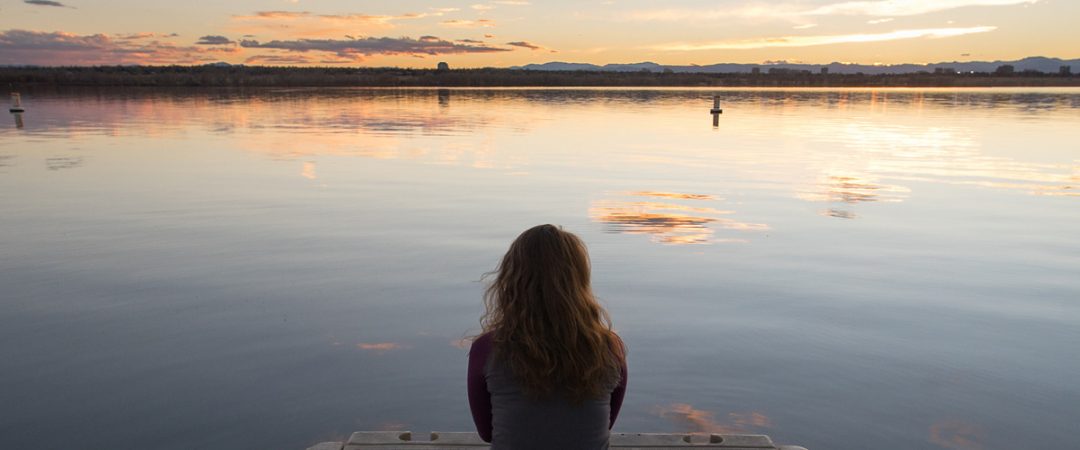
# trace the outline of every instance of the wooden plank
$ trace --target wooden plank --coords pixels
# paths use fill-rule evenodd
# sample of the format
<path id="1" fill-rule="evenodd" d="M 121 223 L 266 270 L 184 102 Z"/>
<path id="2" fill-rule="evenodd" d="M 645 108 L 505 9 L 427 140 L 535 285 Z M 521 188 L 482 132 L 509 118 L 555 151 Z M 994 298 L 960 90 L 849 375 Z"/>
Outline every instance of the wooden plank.
<path id="1" fill-rule="evenodd" d="M 717 443 L 720 448 L 731 447 L 737 447 L 760 448 L 773 449 L 775 446 L 771 439 L 765 435 L 735 434 L 712 434 L 709 441 Z"/>
<path id="2" fill-rule="evenodd" d="M 479 446 L 486 447 L 490 445 L 482 440 L 478 434 L 474 432 L 432 432 L 430 437 L 431 441 L 440 445 L 456 445 Z"/>
<path id="3" fill-rule="evenodd" d="M 361 431 L 359 432 L 354 432 L 346 442 L 346 446 L 367 446 L 376 445 L 399 444 L 413 440 L 411 431 Z"/>
<path id="4" fill-rule="evenodd" d="M 654 450 L 667 449 L 680 450 L 699 448 L 734 450 L 806 450 L 801 447 L 791 446 L 776 447 L 768 436 L 762 435 L 736 434 L 667 433 L 612 433 L 610 439 L 610 447 L 625 450 L 641 449 L 646 450 Z M 490 444 L 483 442 L 475 432 L 432 432 L 426 435 L 413 433 L 408 431 L 370 431 L 353 433 L 343 447 L 312 448 L 308 450 L 370 450 L 376 448 L 383 450 L 406 449 L 416 450 L 418 446 L 425 449 L 473 449 L 488 448 Z"/>
<path id="5" fill-rule="evenodd" d="M 640 433 L 611 433 L 610 446 L 619 448 L 628 447 L 667 447 L 678 448 L 682 447 L 715 448 L 751 448 L 776 449 L 769 436 L 759 435 L 704 434 Z"/>

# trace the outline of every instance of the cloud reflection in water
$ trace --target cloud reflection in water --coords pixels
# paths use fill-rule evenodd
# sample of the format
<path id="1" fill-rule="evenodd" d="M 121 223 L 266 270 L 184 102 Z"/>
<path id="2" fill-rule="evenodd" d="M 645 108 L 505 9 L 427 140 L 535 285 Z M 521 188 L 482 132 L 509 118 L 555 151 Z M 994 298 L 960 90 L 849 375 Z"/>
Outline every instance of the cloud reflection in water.
<path id="1" fill-rule="evenodd" d="M 664 406 L 658 406 L 654 410 L 660 417 L 669 419 L 691 433 L 746 433 L 754 429 L 768 428 L 772 426 L 771 418 L 760 412 L 730 412 L 723 421 L 716 420 L 712 412 L 694 408 L 691 404 L 676 403 Z"/>
<path id="2" fill-rule="evenodd" d="M 942 420 L 931 425 L 929 431 L 929 440 L 933 443 L 943 448 L 958 450 L 980 450 L 984 447 L 982 443 L 984 435 L 983 429 L 973 424 L 959 420 Z"/>
<path id="3" fill-rule="evenodd" d="M 378 343 L 360 343 L 356 344 L 357 348 L 362 350 L 369 351 L 379 354 L 383 354 L 392 351 L 401 350 L 407 348 L 407 346 L 399 343 L 389 342 L 382 342 Z"/>
<path id="4" fill-rule="evenodd" d="M 876 202 L 889 203 L 902 202 L 907 196 L 911 189 L 902 186 L 882 184 L 869 177 L 852 174 L 833 174 L 824 177 L 813 190 L 806 190 L 797 192 L 796 197 L 806 201 L 815 202 L 824 202 L 852 206 L 862 203 Z M 847 219 L 853 219 L 857 217 L 855 213 L 837 205 L 820 212 L 825 216 Z"/>
<path id="5" fill-rule="evenodd" d="M 46 168 L 51 171 L 55 171 L 65 169 L 69 169 L 81 167 L 83 164 L 83 157 L 52 157 L 45 160 Z"/>
<path id="6" fill-rule="evenodd" d="M 605 231 L 609 233 L 650 234 L 654 242 L 673 245 L 704 244 L 723 242 L 745 242 L 745 239 L 714 239 L 715 228 L 719 228 L 743 231 L 765 230 L 769 228 L 766 224 L 741 222 L 737 220 L 720 216 L 734 214 L 734 211 L 716 209 L 709 207 L 697 207 L 671 203 L 640 201 L 604 200 L 594 202 L 588 211 L 591 220 L 605 224 Z M 665 192 L 640 191 L 624 194 L 630 196 L 642 196 L 669 199 L 712 200 L 713 196 Z"/>

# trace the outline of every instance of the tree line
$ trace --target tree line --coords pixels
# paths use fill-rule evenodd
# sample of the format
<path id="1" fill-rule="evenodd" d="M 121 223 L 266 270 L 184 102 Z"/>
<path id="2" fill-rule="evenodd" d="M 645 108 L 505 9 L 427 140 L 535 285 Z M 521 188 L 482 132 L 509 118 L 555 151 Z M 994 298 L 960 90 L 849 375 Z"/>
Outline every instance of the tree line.
<path id="1" fill-rule="evenodd" d="M 0 82 L 12 89 L 32 85 L 74 86 L 245 87 L 304 87 L 323 86 L 348 87 L 581 87 L 623 86 L 660 87 L 714 87 L 733 86 L 756 87 L 971 87 L 994 86 L 1080 86 L 1080 76 L 1069 73 L 1047 73 L 1032 71 L 997 70 L 993 72 L 961 73 L 942 71 L 901 74 L 841 74 L 779 69 L 750 73 L 691 73 L 673 72 L 543 71 L 493 68 L 448 70 L 387 68 L 291 67 L 205 65 L 197 66 L 0 67 Z"/>

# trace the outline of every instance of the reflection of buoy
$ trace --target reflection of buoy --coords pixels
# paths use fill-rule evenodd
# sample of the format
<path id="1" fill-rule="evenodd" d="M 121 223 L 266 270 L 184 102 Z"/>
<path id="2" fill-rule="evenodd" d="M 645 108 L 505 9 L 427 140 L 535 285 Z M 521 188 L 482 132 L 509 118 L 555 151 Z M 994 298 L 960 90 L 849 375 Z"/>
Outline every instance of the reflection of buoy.
<path id="1" fill-rule="evenodd" d="M 713 99 L 714 101 L 713 107 L 710 111 L 710 113 L 715 114 L 722 114 L 723 111 L 720 107 L 720 97 L 715 95 Z"/>
<path id="2" fill-rule="evenodd" d="M 25 111 L 21 104 L 21 98 L 20 94 L 16 92 L 12 92 L 11 95 L 13 104 L 9 109 L 10 112 L 15 113 L 20 113 Z"/>

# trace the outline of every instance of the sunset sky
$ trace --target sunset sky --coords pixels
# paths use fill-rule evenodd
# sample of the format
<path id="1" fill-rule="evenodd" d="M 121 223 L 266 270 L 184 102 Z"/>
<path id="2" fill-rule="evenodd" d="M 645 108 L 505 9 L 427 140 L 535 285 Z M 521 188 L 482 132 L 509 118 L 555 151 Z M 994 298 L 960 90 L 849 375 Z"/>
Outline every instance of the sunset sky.
<path id="1" fill-rule="evenodd" d="M 811 63 L 847 62 L 877 64 L 1016 59 L 1028 56 L 1080 58 L 1080 36 L 1073 30 L 1080 13 L 1080 2 L 1073 0 L 784 0 L 780 1 L 704 0 L 663 1 L 621 0 L 540 1 L 536 0 L 438 1 L 253 0 L 166 2 L 123 0 L 6 0 L 0 3 L 0 64 L 70 65 L 111 64 L 197 64 L 220 61 L 258 65 L 388 66 L 431 67 L 443 60 L 455 67 L 502 67 L 552 61 L 584 62 L 597 64 L 651 61 L 663 64 L 761 63 L 784 60 Z"/>

